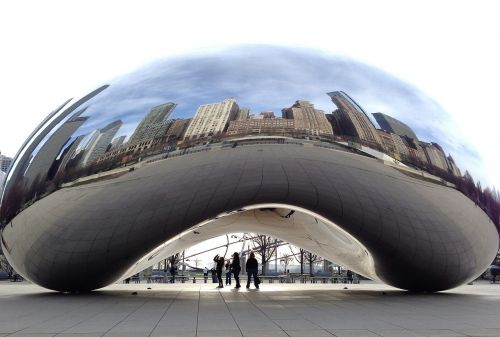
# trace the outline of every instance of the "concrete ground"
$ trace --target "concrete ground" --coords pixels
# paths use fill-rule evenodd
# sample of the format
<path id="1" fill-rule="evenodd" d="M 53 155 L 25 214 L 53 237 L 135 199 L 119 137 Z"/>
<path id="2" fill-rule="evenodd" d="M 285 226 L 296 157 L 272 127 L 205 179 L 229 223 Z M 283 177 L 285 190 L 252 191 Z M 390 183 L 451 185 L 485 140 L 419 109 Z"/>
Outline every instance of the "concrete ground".
<path id="1" fill-rule="evenodd" d="M 91 293 L 75 295 L 52 292 L 28 283 L 0 282 L 0 336 L 69 336 L 82 337 L 105 336 L 176 336 L 180 337 L 235 336 L 269 337 L 274 336 L 392 336 L 396 337 L 413 336 L 500 336 L 500 285 L 478 283 L 435 294 L 412 294 L 379 284 L 367 282 L 357 285 L 334 284 L 262 284 L 260 290 L 243 288 L 238 290 L 229 287 L 219 290 L 212 284 L 116 284 Z"/>

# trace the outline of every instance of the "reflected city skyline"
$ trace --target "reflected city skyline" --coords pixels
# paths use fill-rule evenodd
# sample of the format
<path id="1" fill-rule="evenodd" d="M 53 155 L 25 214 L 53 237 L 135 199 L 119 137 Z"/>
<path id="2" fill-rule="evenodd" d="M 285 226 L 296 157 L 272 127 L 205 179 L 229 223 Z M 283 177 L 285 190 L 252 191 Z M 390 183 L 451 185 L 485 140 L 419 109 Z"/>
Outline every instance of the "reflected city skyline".
<path id="1" fill-rule="evenodd" d="M 276 136 L 334 143 L 342 150 L 357 152 L 363 155 L 412 167 L 429 173 L 452 184 L 459 182 L 462 172 L 451 155 L 436 142 L 425 142 L 420 140 L 410 126 L 383 112 L 367 113 L 359 103 L 343 91 L 326 92 L 334 106 L 331 113 L 316 109 L 313 102 L 298 99 L 289 107 L 281 107 L 281 117 L 275 115 L 274 111 L 253 112 L 252 107 L 239 107 L 237 99 L 233 97 L 224 99 L 219 102 L 206 102 L 197 107 L 192 118 L 172 118 L 179 103 L 175 102 L 164 102 L 147 107 L 140 122 L 126 124 L 137 126 L 126 132 L 122 119 L 112 121 L 103 127 L 84 133 L 94 116 L 87 112 L 97 103 L 93 102 L 104 90 L 100 91 L 83 102 L 87 105 L 72 115 L 54 132 L 41 148 L 37 146 L 24 170 L 23 186 L 38 198 L 47 188 L 44 179 L 51 182 L 51 189 L 56 189 L 79 178 L 133 164 L 152 156 L 166 155 L 198 146 L 230 141 L 240 137 Z M 77 108 L 72 106 L 65 114 Z"/>

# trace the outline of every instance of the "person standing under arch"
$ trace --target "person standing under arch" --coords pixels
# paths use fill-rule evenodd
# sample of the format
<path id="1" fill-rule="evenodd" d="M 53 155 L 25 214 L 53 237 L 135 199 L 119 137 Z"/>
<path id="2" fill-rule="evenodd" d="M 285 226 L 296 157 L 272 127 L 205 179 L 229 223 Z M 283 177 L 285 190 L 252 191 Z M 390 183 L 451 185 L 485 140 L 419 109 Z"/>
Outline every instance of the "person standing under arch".
<path id="1" fill-rule="evenodd" d="M 225 266 L 225 274 L 226 278 L 225 285 L 231 285 L 231 276 L 232 272 L 231 268 L 231 264 L 230 260 L 227 260 Z"/>
<path id="2" fill-rule="evenodd" d="M 241 271 L 240 258 L 238 253 L 236 252 L 232 255 L 233 259 L 231 265 L 231 269 L 235 279 L 236 283 L 235 289 L 236 288 L 241 288 L 239 275 Z"/>
<path id="3" fill-rule="evenodd" d="M 246 289 L 247 288 L 249 288 L 251 279 L 253 277 L 255 288 L 259 289 L 259 280 L 257 275 L 258 273 L 258 263 L 253 252 L 251 252 L 249 257 L 246 263 L 247 281 Z"/>
<path id="4" fill-rule="evenodd" d="M 223 288 L 222 272 L 224 265 L 224 257 L 222 257 L 217 254 L 214 258 L 214 262 L 216 263 L 216 271 L 218 282 L 219 283 L 218 288 Z"/>

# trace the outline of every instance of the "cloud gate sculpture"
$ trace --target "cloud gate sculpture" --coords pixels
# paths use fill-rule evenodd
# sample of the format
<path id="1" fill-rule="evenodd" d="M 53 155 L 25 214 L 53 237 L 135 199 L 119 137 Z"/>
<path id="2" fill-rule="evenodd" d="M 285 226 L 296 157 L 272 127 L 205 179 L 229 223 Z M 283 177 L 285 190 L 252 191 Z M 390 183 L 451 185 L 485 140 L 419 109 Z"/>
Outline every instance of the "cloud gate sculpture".
<path id="1" fill-rule="evenodd" d="M 481 274 L 492 261 L 498 249 L 498 232 L 487 214 L 457 188 L 456 179 L 462 175 L 446 144 L 441 142 L 429 125 L 448 116 L 439 106 L 414 89 L 377 70 L 356 62 L 305 50 L 256 46 L 230 49 L 223 52 L 174 58 L 155 63 L 109 82 L 85 96 L 69 100 L 49 115 L 29 137 L 16 157 L 4 185 L 0 212 L 1 246 L 7 258 L 19 274 L 41 286 L 60 291 L 81 291 L 99 288 L 133 274 L 187 247 L 226 232 L 255 232 L 269 234 L 310 251 L 372 279 L 413 291 L 440 291 L 466 283 Z"/>

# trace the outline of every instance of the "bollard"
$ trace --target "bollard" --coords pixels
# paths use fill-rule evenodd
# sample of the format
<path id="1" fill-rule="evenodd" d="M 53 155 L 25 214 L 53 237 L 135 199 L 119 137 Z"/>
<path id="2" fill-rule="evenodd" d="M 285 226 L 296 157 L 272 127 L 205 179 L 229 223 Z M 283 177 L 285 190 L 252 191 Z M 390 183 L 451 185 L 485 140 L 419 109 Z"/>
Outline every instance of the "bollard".
<path id="1" fill-rule="evenodd" d="M 194 275 L 193 279 L 193 283 L 196 283 L 196 277 Z"/>

